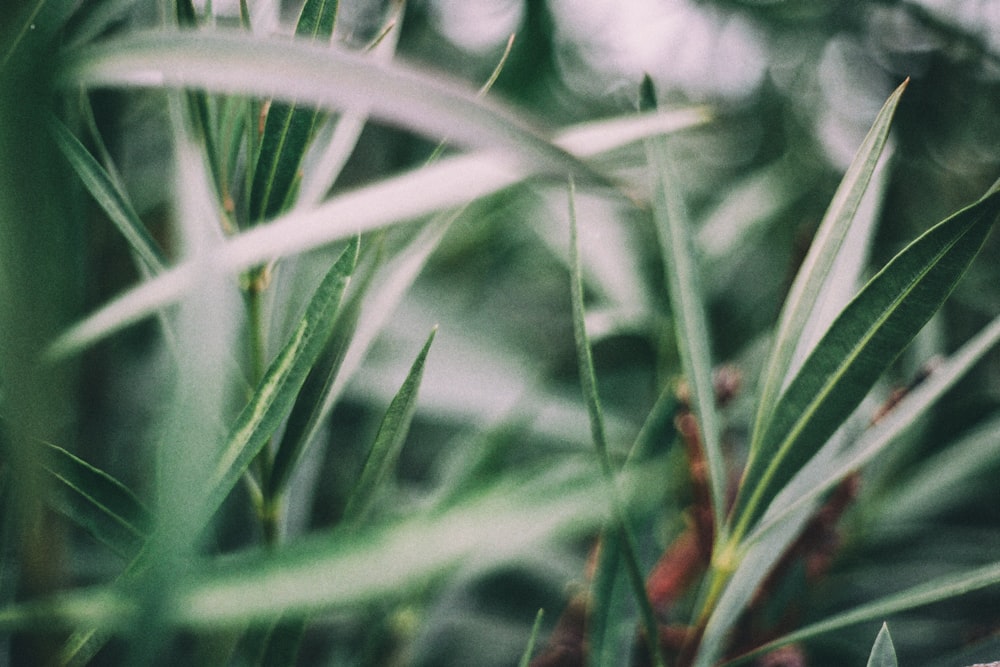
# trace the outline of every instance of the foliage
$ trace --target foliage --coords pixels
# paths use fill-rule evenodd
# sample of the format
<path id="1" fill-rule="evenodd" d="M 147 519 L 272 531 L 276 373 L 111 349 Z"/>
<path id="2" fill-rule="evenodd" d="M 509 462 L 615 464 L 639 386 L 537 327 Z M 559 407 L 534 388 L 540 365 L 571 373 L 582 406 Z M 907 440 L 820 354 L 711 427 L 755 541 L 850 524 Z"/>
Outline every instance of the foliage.
<path id="1" fill-rule="evenodd" d="M 854 158 L 841 160 L 822 124 L 790 120 L 800 108 L 824 117 L 815 100 L 794 99 L 774 67 L 772 93 L 746 68 L 711 95 L 659 71 L 633 77 L 626 106 L 599 96 L 570 71 L 589 59 L 583 34 L 556 90 L 557 47 L 571 32 L 560 2 L 543 14 L 524 4 L 523 30 L 455 79 L 418 63 L 447 5 L 329 1 L 158 4 L 110 0 L 84 4 L 39 1 L 2 9 L 0 153 L 9 166 L 0 180 L 0 498 L 3 502 L 0 631 L 10 660 L 22 664 L 371 664 L 674 665 L 899 663 L 915 655 L 955 665 L 995 656 L 1000 565 L 996 558 L 997 380 L 988 363 L 1000 335 L 992 229 L 1000 214 L 997 154 L 941 177 L 912 156 L 934 71 L 915 72 L 867 114 Z M 943 68 L 982 75 L 970 97 L 995 91 L 996 48 L 965 22 L 914 2 L 832 10 L 813 3 L 720 2 L 689 16 L 692 25 L 754 25 L 765 46 L 800 28 L 837 44 L 832 25 L 861 35 L 865 20 L 905 19 L 932 36 Z M 797 55 L 834 88 L 836 69 L 804 43 Z M 469 55 L 441 42 L 438 69 Z M 585 94 L 574 110 L 563 105 L 575 81 Z M 792 239 L 816 218 L 808 251 Z M 766 133 L 781 140 L 740 151 Z M 928 203 L 928 192 L 962 192 Z"/>

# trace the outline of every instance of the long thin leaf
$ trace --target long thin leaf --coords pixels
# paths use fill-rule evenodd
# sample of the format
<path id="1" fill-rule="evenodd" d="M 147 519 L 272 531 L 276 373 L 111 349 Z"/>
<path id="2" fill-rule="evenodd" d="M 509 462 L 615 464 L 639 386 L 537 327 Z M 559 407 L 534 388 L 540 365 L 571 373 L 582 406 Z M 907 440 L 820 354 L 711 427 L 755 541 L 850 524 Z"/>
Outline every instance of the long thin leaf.
<path id="1" fill-rule="evenodd" d="M 804 495 L 791 501 L 776 512 L 768 512 L 762 521 L 745 540 L 746 545 L 765 538 L 767 533 L 787 521 L 790 514 L 799 510 L 828 491 L 850 473 L 858 470 L 890 445 L 920 418 L 988 352 L 1000 343 L 1000 317 L 997 317 L 944 362 L 923 382 L 900 401 L 891 412 L 870 429 L 826 471 L 824 477 L 806 485 L 810 490 Z"/>
<path id="2" fill-rule="evenodd" d="M 846 236 L 872 176 L 888 137 L 893 116 L 908 82 L 907 78 L 887 100 L 845 174 L 827 210 L 806 256 L 798 272 L 783 306 L 771 354 L 761 386 L 750 452 L 751 459 L 755 456 L 779 395 L 790 372 L 793 355 L 843 241 Z"/>
<path id="3" fill-rule="evenodd" d="M 398 63 L 382 65 L 356 53 L 297 40 L 268 38 L 239 31 L 216 30 L 209 32 L 160 31 L 138 32 L 69 54 L 59 79 L 64 85 L 92 87 L 121 86 L 185 87 L 235 95 L 270 97 L 333 111 L 354 110 L 436 137 L 449 137 L 462 144 L 501 151 L 519 163 L 537 164 L 542 171 L 561 176 L 570 172 L 594 182 L 606 181 L 588 166 L 546 141 L 532 124 L 499 105 L 477 97 L 463 86 Z"/>
<path id="4" fill-rule="evenodd" d="M 248 623 L 268 622 L 278 615 L 353 608 L 408 592 L 460 567 L 489 568 L 519 557 L 542 541 L 586 534 L 611 516 L 603 481 L 593 466 L 552 469 L 527 478 L 507 479 L 447 510 L 413 516 L 397 522 L 365 526 L 359 531 L 341 530 L 291 543 L 281 550 L 222 557 L 214 565 L 174 583 L 175 601 L 163 618 L 166 624 L 193 628 L 238 627 Z M 0 632 L 28 628 L 54 630 L 90 625 L 106 629 L 127 627 L 136 612 L 127 587 L 108 586 L 76 591 L 0 609 Z M 650 489 L 655 488 L 655 477 L 637 470 L 621 479 L 628 500 L 651 507 Z"/>
<path id="5" fill-rule="evenodd" d="M 88 191 L 123 235 L 132 249 L 150 272 L 156 274 L 162 272 L 166 264 L 165 258 L 132 206 L 128 197 L 118 186 L 86 148 L 61 121 L 53 117 L 50 121 L 50 128 L 58 146 Z"/>
<path id="6" fill-rule="evenodd" d="M 214 260 L 234 273 L 286 256 L 312 249 L 367 231 L 461 205 L 513 185 L 537 172 L 533 167 L 504 164 L 486 153 L 445 159 L 434 165 L 343 194 L 312 210 L 292 213 L 229 239 Z M 136 322 L 177 300 L 196 285 L 191 264 L 182 264 L 116 298 L 103 308 L 71 328 L 50 345 L 49 354 L 53 360 L 74 353 L 118 330 Z M 585 159 L 652 134 L 682 130 L 705 122 L 709 118 L 701 108 L 666 113 L 641 115 L 633 119 L 584 124 L 570 128 L 557 137 L 557 144 Z"/>
<path id="7" fill-rule="evenodd" d="M 350 495 L 344 511 L 343 521 L 352 526 L 365 520 L 375 500 L 383 482 L 395 466 L 416 410 L 416 401 L 427 355 L 436 333 L 436 327 L 431 333 L 412 366 L 400 389 L 392 401 L 381 423 L 374 442 L 367 456 L 359 477 Z"/>
<path id="8" fill-rule="evenodd" d="M 810 459 L 863 399 L 877 379 L 946 299 L 979 251 L 1000 212 L 1000 182 L 980 200 L 938 224 L 902 251 L 879 272 L 841 313 L 779 399 L 756 454 L 747 465 L 734 511 L 734 535 L 738 539 L 759 519 L 770 502 L 800 468 Z"/>
<path id="9" fill-rule="evenodd" d="M 745 655 L 725 663 L 724 667 L 745 663 L 753 658 L 785 645 L 801 642 L 853 625 L 887 618 L 894 614 L 937 602 L 961 596 L 968 593 L 1000 584 L 1000 563 L 994 563 L 970 571 L 939 578 L 861 606 L 828 619 L 808 626 L 764 645 Z"/>
<path id="10" fill-rule="evenodd" d="M 867 667 L 898 667 L 898 664 L 895 649 L 887 626 L 884 622 L 877 636 L 873 646 L 867 663 Z"/>
<path id="11" fill-rule="evenodd" d="M 251 223 L 274 217 L 288 205 L 303 157 L 321 115 L 318 109 L 310 106 L 302 106 L 295 101 L 279 102 L 269 104 L 250 191 L 249 214 Z M 338 7 L 338 0 L 307 0 L 303 5 L 295 31 L 297 36 L 319 42 L 328 42 L 333 31 Z"/>
<path id="12" fill-rule="evenodd" d="M 643 575 L 639 563 L 635 543 L 623 505 L 619 499 L 615 481 L 615 473 L 610 460 L 606 433 L 589 338 L 586 331 L 583 286 L 574 195 L 574 185 L 571 177 L 569 192 L 571 299 L 574 335 L 581 386 L 590 424 L 591 435 L 599 463 L 607 483 L 607 491 L 614 509 L 613 528 L 617 535 L 615 554 L 620 551 L 623 566 L 639 606 L 650 657 L 658 667 L 666 664 L 659 647 L 656 620 L 646 592 Z"/>
<path id="13" fill-rule="evenodd" d="M 298 326 L 285 346 L 268 368 L 250 401 L 237 418 L 228 435 L 220 457 L 208 483 L 207 507 L 210 511 L 219 506 L 251 462 L 288 414 L 307 375 L 321 353 L 335 321 L 343 294 L 356 262 L 359 240 L 355 241 L 346 249 L 318 286 Z"/>
<path id="14" fill-rule="evenodd" d="M 653 173 L 653 214 L 660 244 L 671 309 L 671 313 L 682 369 L 690 391 L 692 409 L 697 418 L 707 467 L 716 542 L 724 540 L 726 528 L 725 524 L 727 472 L 721 445 L 719 419 L 716 412 L 712 373 L 711 337 L 701 283 L 700 270 L 691 231 L 691 225 L 681 193 L 677 190 L 675 174 L 666 137 L 647 140 L 647 150 Z"/>
<path id="15" fill-rule="evenodd" d="M 126 559 L 136 555 L 150 532 L 152 524 L 152 516 L 146 508 L 127 487 L 106 473 L 94 467 L 60 447 L 46 443 L 46 456 L 42 458 L 42 466 L 58 483 L 54 490 L 57 495 L 51 500 L 60 511 L 86 530 L 94 537 Z"/>

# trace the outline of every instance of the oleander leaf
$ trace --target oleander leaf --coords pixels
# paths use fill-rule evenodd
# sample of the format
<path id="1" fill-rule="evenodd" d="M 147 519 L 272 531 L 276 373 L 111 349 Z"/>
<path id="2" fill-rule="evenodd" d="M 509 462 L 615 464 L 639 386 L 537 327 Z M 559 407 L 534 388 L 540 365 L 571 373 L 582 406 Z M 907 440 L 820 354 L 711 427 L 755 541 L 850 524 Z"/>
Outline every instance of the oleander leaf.
<path id="1" fill-rule="evenodd" d="M 813 456 L 859 404 L 883 372 L 944 302 L 981 248 L 1000 212 L 1000 181 L 979 200 L 936 225 L 904 249 L 883 268 L 842 311 L 779 398 L 755 455 L 748 462 L 733 511 L 734 538 L 741 539 L 794 474 Z"/>

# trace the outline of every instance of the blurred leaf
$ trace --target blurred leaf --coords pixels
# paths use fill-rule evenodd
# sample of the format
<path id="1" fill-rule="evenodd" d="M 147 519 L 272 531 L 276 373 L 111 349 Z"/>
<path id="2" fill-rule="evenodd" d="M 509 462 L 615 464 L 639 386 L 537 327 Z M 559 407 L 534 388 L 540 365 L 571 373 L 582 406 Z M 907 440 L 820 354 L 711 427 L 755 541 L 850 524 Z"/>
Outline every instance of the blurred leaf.
<path id="1" fill-rule="evenodd" d="M 291 619 L 281 618 L 268 633 L 266 647 L 260 661 L 260 667 L 285 667 L 295 664 L 306 628 L 306 621 L 302 618 Z"/>
<path id="2" fill-rule="evenodd" d="M 515 184 L 538 171 L 538 167 L 506 165 L 486 153 L 441 160 L 435 164 L 340 195 L 312 210 L 291 213 L 229 239 L 216 255 L 216 262 L 235 273 L 281 257 L 309 250 L 371 230 L 464 204 Z M 182 264 L 120 296 L 67 331 L 50 345 L 49 354 L 53 359 L 69 355 L 179 299 L 185 292 L 195 287 L 191 264 Z M 606 134 L 601 132 L 602 123 L 590 123 L 569 128 L 558 136 L 556 142 L 589 157 L 618 145 L 640 139 L 648 134 L 675 131 L 705 122 L 706 116 L 702 110 L 683 109 L 675 112 L 638 116 L 632 121 L 608 121 Z"/>
<path id="3" fill-rule="evenodd" d="M 354 242 L 344 251 L 317 288 L 298 326 L 285 346 L 268 368 L 250 401 L 237 418 L 226 439 L 222 455 L 209 481 L 207 502 L 210 511 L 219 506 L 248 466 L 288 414 L 307 375 L 322 352 L 336 318 L 345 287 L 354 269 L 360 242 L 356 237 Z"/>
<path id="4" fill-rule="evenodd" d="M 872 279 L 830 327 L 778 401 L 757 450 L 748 463 L 733 512 L 736 539 L 742 538 L 792 476 L 812 457 L 864 398 L 872 385 L 945 300 L 977 254 L 1000 212 L 1000 188 L 994 185 L 984 197 L 935 226 L 903 250 Z"/>
<path id="5" fill-rule="evenodd" d="M 251 224 L 273 217 L 289 205 L 302 160 L 320 117 L 319 110 L 310 106 L 302 106 L 295 102 L 274 101 L 267 108 L 267 115 L 254 169 L 250 193 L 249 216 Z M 327 43 L 333 31 L 338 7 L 338 0 L 307 0 L 302 7 L 295 33 L 299 37 Z"/>
<path id="6" fill-rule="evenodd" d="M 799 270 L 783 306 L 771 354 L 759 392 L 757 413 L 749 454 L 751 463 L 758 454 L 762 440 L 786 381 L 797 370 L 792 367 L 792 359 L 840 248 L 850 228 L 889 134 L 890 124 L 908 80 L 896 89 L 886 102 L 844 176 L 816 233 L 810 249 Z"/>
<path id="7" fill-rule="evenodd" d="M 506 479 L 448 509 L 415 515 L 396 522 L 364 525 L 359 530 L 345 529 L 303 539 L 282 548 L 221 557 L 201 570 L 173 583 L 174 603 L 164 610 L 163 623 L 192 629 L 242 626 L 248 623 L 267 622 L 280 614 L 299 614 L 351 608 L 404 595 L 459 567 L 487 569 L 515 559 L 543 541 L 586 535 L 611 516 L 603 481 L 593 466 L 548 467 L 540 473 Z M 137 610 L 129 600 L 129 589 L 113 586 L 83 589 L 0 609 L 0 632 L 26 628 L 60 629 L 92 624 L 105 629 L 127 627 Z M 627 500 L 649 507 L 656 477 L 639 471 L 620 478 Z"/>
<path id="8" fill-rule="evenodd" d="M 873 646 L 867 663 L 867 667 L 898 667 L 898 664 L 894 647 L 887 625 L 883 623 L 882 627 L 877 637 Z"/>
<path id="9" fill-rule="evenodd" d="M 64 85 L 92 87 L 122 86 L 199 88 L 215 93 L 268 97 L 329 110 L 354 110 L 435 137 L 449 137 L 468 146 L 501 150 L 514 164 L 535 164 L 540 171 L 556 174 L 574 173 L 596 183 L 606 180 L 583 163 L 546 141 L 534 126 L 503 107 L 479 98 L 463 86 L 397 62 L 391 65 L 376 63 L 369 58 L 342 49 L 236 31 L 218 29 L 210 32 L 140 31 L 68 54 L 60 79 Z"/>
<path id="10" fill-rule="evenodd" d="M 710 489 L 716 543 L 725 538 L 726 489 L 728 477 L 720 440 L 719 420 L 716 412 L 713 382 L 712 342 L 701 284 L 700 268 L 692 237 L 691 225 L 682 194 L 676 187 L 676 169 L 666 138 L 649 139 L 646 146 L 653 175 L 653 214 L 661 249 L 661 259 L 667 284 L 672 320 L 683 373 L 689 389 L 691 409 L 697 418 L 702 447 L 707 465 L 708 484 Z"/>
<path id="11" fill-rule="evenodd" d="M 131 204 L 128 195 L 118 187 L 114 180 L 66 126 L 53 116 L 50 120 L 50 128 L 58 146 L 89 192 L 119 230 L 141 261 L 149 271 L 155 274 L 162 272 L 166 263 L 162 253 Z"/>
<path id="12" fill-rule="evenodd" d="M 518 667 L 529 667 L 529 665 L 540 630 L 544 614 L 544 609 L 539 609 L 532 627 L 532 630 L 521 658 L 518 663 Z"/>
<path id="13" fill-rule="evenodd" d="M 993 563 L 970 571 L 938 578 L 906 590 L 863 605 L 801 629 L 764 645 L 734 660 L 724 663 L 725 667 L 745 663 L 753 658 L 785 645 L 801 642 L 856 624 L 885 618 L 900 612 L 961 596 L 968 593 L 1000 584 L 1000 563 Z"/>
<path id="14" fill-rule="evenodd" d="M 412 366 L 403 384 L 392 401 L 381 423 L 374 442 L 367 456 L 359 477 L 349 497 L 344 511 L 343 520 L 346 524 L 355 525 L 365 521 L 383 482 L 394 468 L 410 427 L 415 410 L 418 391 L 427 355 L 436 333 L 436 327 L 431 333 Z"/>
<path id="15" fill-rule="evenodd" d="M 152 517 L 146 508 L 129 489 L 111 476 L 80 459 L 62 448 L 46 443 L 46 454 L 42 459 L 43 468 L 58 481 L 53 490 L 56 496 L 50 500 L 60 512 L 67 516 L 101 542 L 123 557 L 130 558 L 137 554 L 149 533 L 152 523 Z"/>

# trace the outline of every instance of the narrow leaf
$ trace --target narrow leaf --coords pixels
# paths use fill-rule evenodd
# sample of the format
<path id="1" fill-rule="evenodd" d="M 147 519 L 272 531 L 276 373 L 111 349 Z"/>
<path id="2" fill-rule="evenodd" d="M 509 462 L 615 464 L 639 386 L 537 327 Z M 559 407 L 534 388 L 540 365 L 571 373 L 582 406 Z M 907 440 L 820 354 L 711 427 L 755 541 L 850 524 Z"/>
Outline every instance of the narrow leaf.
<path id="1" fill-rule="evenodd" d="M 80 459 L 62 448 L 46 443 L 47 454 L 41 463 L 45 469 L 58 483 L 55 488 L 57 497 L 50 499 L 57 509 L 121 556 L 128 558 L 136 555 L 150 532 L 152 517 L 146 508 L 129 489 L 111 476 Z"/>
<path id="2" fill-rule="evenodd" d="M 544 609 L 539 609 L 536 615 L 529 638 L 521 658 L 518 663 L 518 667 L 529 667 L 530 662 L 537 639 L 540 633 L 542 621 L 544 616 Z"/>
<path id="3" fill-rule="evenodd" d="M 732 661 L 725 663 L 724 667 L 745 663 L 758 656 L 785 645 L 801 642 L 853 625 L 886 618 L 894 614 L 937 602 L 958 597 L 971 592 L 1000 584 L 1000 563 L 993 563 L 968 572 L 942 577 L 861 606 L 828 619 L 808 626 L 765 645 Z"/>
<path id="4" fill-rule="evenodd" d="M 712 373 L 711 338 L 691 228 L 682 195 L 677 189 L 674 169 L 665 138 L 647 140 L 647 150 L 653 173 L 653 214 L 660 244 L 678 350 L 684 375 L 689 387 L 692 409 L 697 418 L 707 465 L 716 540 L 722 539 L 725 529 L 726 493 L 727 473 L 720 440 L 719 420 L 716 412 Z"/>
<path id="5" fill-rule="evenodd" d="M 335 321 L 343 294 L 356 262 L 359 242 L 357 238 L 342 254 L 318 286 L 291 338 L 269 367 L 250 401 L 237 418 L 227 437 L 221 456 L 209 481 L 207 508 L 212 510 L 220 505 L 237 481 L 289 412 L 308 373 L 321 353 Z"/>
<path id="6" fill-rule="evenodd" d="M 415 219 L 423 215 L 462 205 L 515 184 L 537 173 L 537 169 L 502 164 L 492 155 L 478 154 L 441 160 L 436 164 L 345 193 L 312 210 L 291 213 L 228 240 L 215 258 L 218 263 L 235 273 L 281 257 L 316 248 L 370 230 Z M 48 354 L 55 359 L 76 352 L 118 330 L 136 322 L 178 299 L 196 286 L 192 264 L 182 264 L 116 298 L 103 308 L 71 328 L 50 345 Z M 586 158 L 653 134 L 681 130 L 707 121 L 704 111 L 685 109 L 677 112 L 638 116 L 634 119 L 585 124 L 569 128 L 557 137 L 556 143 Z"/>
<path id="7" fill-rule="evenodd" d="M 121 190 L 105 170 L 76 137 L 62 122 L 53 117 L 50 121 L 50 128 L 56 143 L 88 191 L 118 229 L 147 269 L 154 274 L 162 272 L 166 263 L 162 253 L 132 206 L 127 194 Z"/>
<path id="8" fill-rule="evenodd" d="M 469 146 L 502 150 L 517 163 L 538 164 L 542 171 L 554 174 L 574 173 L 596 183 L 606 180 L 583 163 L 549 143 L 533 125 L 495 103 L 479 98 L 465 87 L 397 62 L 391 65 L 376 63 L 360 54 L 298 40 L 268 38 L 239 31 L 215 30 L 211 32 L 155 31 L 134 33 L 68 54 L 60 79 L 64 85 L 92 87 L 110 86 L 179 87 L 202 89 L 216 93 L 268 97 L 329 110 L 355 110 L 436 137 L 446 136 Z"/>
<path id="9" fill-rule="evenodd" d="M 394 468 L 416 410 L 416 400 L 427 355 L 436 333 L 436 327 L 432 331 L 399 390 L 393 399 L 384 417 L 357 481 L 351 493 L 344 511 L 343 520 L 346 524 L 355 525 L 365 520 L 371 509 L 383 482 Z"/>
<path id="10" fill-rule="evenodd" d="M 876 638 L 867 663 L 867 667 L 898 667 L 898 664 L 895 649 L 887 626 L 884 622 L 882 627 Z"/>
<path id="11" fill-rule="evenodd" d="M 571 176 L 569 183 L 570 267 L 572 317 L 578 369 L 584 401 L 587 409 L 592 439 L 600 466 L 606 481 L 607 492 L 614 510 L 612 530 L 617 533 L 616 548 L 612 549 L 613 558 L 617 561 L 619 552 L 630 585 L 638 603 L 649 655 L 658 667 L 666 664 L 657 641 L 657 625 L 651 605 L 647 596 L 642 572 L 639 563 L 634 538 L 631 532 L 624 506 L 619 499 L 615 481 L 615 473 L 609 457 L 606 432 L 592 356 L 591 344 L 586 331 L 582 272 L 575 205 L 574 183 Z"/>
<path id="12" fill-rule="evenodd" d="M 837 318 L 778 401 L 756 455 L 749 461 L 734 509 L 735 535 L 739 538 L 760 518 L 769 503 L 807 460 L 812 457 L 858 405 L 882 373 L 946 299 L 980 249 L 1000 211 L 1000 183 L 977 202 L 939 223 L 903 250 L 875 276 Z"/>
<path id="13" fill-rule="evenodd" d="M 908 79 L 894 91 L 882 108 L 844 176 L 824 216 L 808 252 L 798 272 L 783 306 L 770 358 L 767 364 L 758 400 L 758 408 L 751 445 L 750 458 L 756 456 L 764 430 L 773 412 L 777 398 L 789 373 L 793 355 L 843 241 L 847 234 L 889 135 L 890 126 L 901 97 L 908 83 Z"/>
<path id="14" fill-rule="evenodd" d="M 308 106 L 304 107 L 295 102 L 279 102 L 269 104 L 250 191 L 249 214 L 251 223 L 271 218 L 288 206 L 302 160 L 320 117 L 319 109 Z M 333 31 L 338 5 L 337 0 L 307 0 L 302 8 L 296 29 L 296 36 L 327 43 Z"/>

